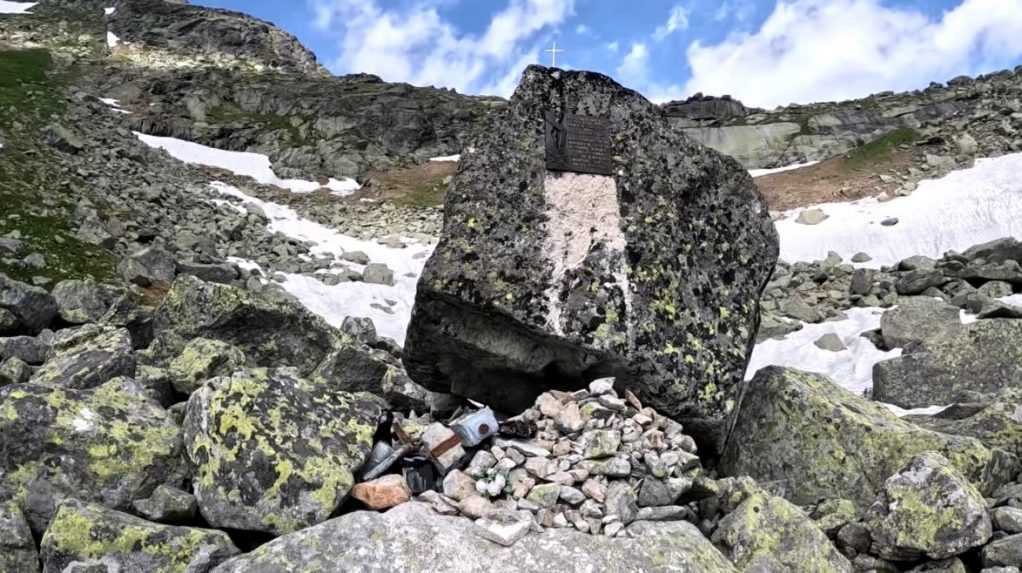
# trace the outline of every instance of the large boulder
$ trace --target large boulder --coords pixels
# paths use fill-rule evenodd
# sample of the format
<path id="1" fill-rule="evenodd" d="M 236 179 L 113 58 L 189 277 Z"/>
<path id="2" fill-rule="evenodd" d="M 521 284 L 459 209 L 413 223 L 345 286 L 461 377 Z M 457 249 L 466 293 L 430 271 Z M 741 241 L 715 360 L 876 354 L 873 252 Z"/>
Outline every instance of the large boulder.
<path id="1" fill-rule="evenodd" d="M 169 363 L 168 372 L 175 390 L 183 394 L 190 394 L 207 380 L 218 376 L 229 375 L 246 364 L 246 358 L 243 352 L 235 347 L 222 341 L 202 338 L 197 338 L 188 342 L 180 354 Z"/>
<path id="2" fill-rule="evenodd" d="M 404 410 L 428 411 L 432 402 L 431 393 L 410 379 L 400 361 L 384 351 L 373 349 L 353 339 L 342 344 L 328 356 L 312 375 L 312 379 L 348 392 L 369 392 L 386 399 L 392 408 Z"/>
<path id="3" fill-rule="evenodd" d="M 298 368 L 302 375 L 310 375 L 343 338 L 340 332 L 296 302 L 269 298 L 248 290 L 225 285 L 204 282 L 192 276 L 182 276 L 175 281 L 154 316 L 154 329 L 161 357 L 169 360 L 179 355 L 190 341 L 197 338 L 217 340 L 230 344 L 241 350 L 253 365 L 270 367 L 284 364 Z"/>
<path id="4" fill-rule="evenodd" d="M 722 519 L 713 535 L 713 541 L 741 570 L 750 572 L 793 573 L 808 571 L 820 573 L 851 573 L 853 569 L 851 564 L 836 548 L 821 529 L 800 509 L 782 498 L 759 491 L 751 494 L 732 511 Z"/>
<path id="5" fill-rule="evenodd" d="M 180 430 L 169 413 L 144 396 L 142 388 L 131 380 L 117 379 L 91 390 L 74 390 L 31 384 L 23 384 L 0 388 L 0 453 L 0 500 L 12 499 L 22 507 L 34 530 L 42 531 L 60 500 L 68 497 L 97 502 L 116 509 L 130 509 L 133 500 L 145 498 L 160 484 L 178 482 L 182 479 Z"/>
<path id="6" fill-rule="evenodd" d="M 287 370 L 252 369 L 211 380 L 192 394 L 187 406 L 183 434 L 186 454 L 194 467 L 193 487 L 203 518 L 216 527 L 270 532 L 276 534 L 288 533 L 326 520 L 345 498 L 354 483 L 353 473 L 367 461 L 381 412 L 379 401 L 365 394 L 351 394 L 300 379 Z"/>
<path id="7" fill-rule="evenodd" d="M 962 327 L 960 316 L 960 309 L 939 299 L 927 297 L 903 297 L 898 300 L 898 306 L 885 312 L 881 318 L 881 331 L 885 345 L 890 348 L 903 347 L 938 336 L 957 333 Z"/>
<path id="8" fill-rule="evenodd" d="M 656 106 L 603 75 L 529 66 L 508 107 L 481 124 L 447 192 L 443 235 L 420 280 L 403 358 L 410 376 L 428 389 L 467 396 L 507 410 L 522 410 L 548 387 L 580 387 L 593 379 L 614 375 L 647 403 L 668 415 L 697 419 L 717 419 L 734 404 L 757 326 L 759 296 L 776 262 L 779 239 L 751 176 L 736 161 L 696 144 L 673 128 Z M 607 128 L 613 176 L 549 171 L 545 162 L 545 115 L 554 120 L 567 114 L 597 118 Z"/>
<path id="9" fill-rule="evenodd" d="M 51 295 L 41 288 L 10 279 L 7 275 L 0 273 L 0 315 L 6 316 L 7 320 L 0 320 L 0 335 L 25 333 L 34 335 L 49 325 L 56 316 L 58 311 L 56 303 Z"/>
<path id="10" fill-rule="evenodd" d="M 44 566 L 43 573 L 62 573 L 75 571 L 207 573 L 219 564 L 239 552 L 226 533 L 214 530 L 161 525 L 95 504 L 68 501 L 61 505 L 42 539 L 41 552 Z"/>
<path id="11" fill-rule="evenodd" d="M 873 552 L 886 559 L 902 561 L 914 561 L 924 557 L 937 560 L 955 556 L 982 545 L 992 536 L 992 526 L 985 499 L 975 487 L 941 455 L 932 452 L 918 455 L 903 469 L 885 481 L 882 491 L 864 517 L 873 541 Z"/>
<path id="12" fill-rule="evenodd" d="M 481 537 L 476 524 L 466 518 L 440 516 L 425 504 L 411 501 L 383 514 L 365 511 L 355 512 L 302 531 L 279 538 L 245 555 L 237 557 L 219 566 L 214 573 L 284 573 L 296 571 L 384 573 L 394 571 L 421 573 L 440 571 L 447 573 L 465 573 L 497 569 L 506 573 L 552 571 L 575 572 L 592 571 L 706 573 L 732 573 L 736 570 L 691 523 L 683 522 L 637 522 L 627 528 L 634 535 L 610 539 L 567 529 L 554 529 L 526 536 L 510 547 L 505 547 Z"/>
<path id="13" fill-rule="evenodd" d="M 968 478 L 990 490 L 1014 475 L 1018 459 L 998 450 L 992 451 L 973 438 L 947 435 L 923 429 L 898 418 L 882 405 L 866 400 L 839 387 L 824 376 L 779 367 L 761 369 L 747 386 L 721 461 L 721 469 L 725 475 L 748 475 L 759 481 L 776 483 L 788 500 L 800 505 L 810 505 L 824 499 L 839 497 L 850 499 L 863 508 L 872 503 L 886 479 L 903 467 L 916 455 L 929 451 L 941 452 Z"/>
<path id="14" fill-rule="evenodd" d="M 127 329 L 94 325 L 86 325 L 75 332 L 60 336 L 55 340 L 47 360 L 41 368 L 36 371 L 31 380 L 35 383 L 46 384 L 78 389 L 85 389 L 98 386 L 116 377 L 134 377 L 136 372 L 136 360 L 131 341 L 131 336 Z"/>
<path id="15" fill-rule="evenodd" d="M 60 318 L 70 324 L 81 324 L 98 321 L 122 294 L 121 290 L 110 286 L 99 284 L 92 280 L 66 280 L 60 282 L 53 288 L 52 295 L 57 305 Z"/>
<path id="16" fill-rule="evenodd" d="M 1005 388 L 1022 388 L 1022 320 L 1004 319 L 988 319 L 969 324 L 960 329 L 929 338 L 900 357 L 876 363 L 873 373 L 874 385 L 873 396 L 877 400 L 894 404 L 904 408 L 915 408 L 936 405 L 945 405 L 985 395 L 990 396 Z"/>
<path id="17" fill-rule="evenodd" d="M 148 247 L 122 259 L 118 266 L 118 271 L 125 280 L 139 286 L 146 287 L 169 284 L 174 280 L 176 273 L 176 263 L 172 254 L 159 247 Z"/>

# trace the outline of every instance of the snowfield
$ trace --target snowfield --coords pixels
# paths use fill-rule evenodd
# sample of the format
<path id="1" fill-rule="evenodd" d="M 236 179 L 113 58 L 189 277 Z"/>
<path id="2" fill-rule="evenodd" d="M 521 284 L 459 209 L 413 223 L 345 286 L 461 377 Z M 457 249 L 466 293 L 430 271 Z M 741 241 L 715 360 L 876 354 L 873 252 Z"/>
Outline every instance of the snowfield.
<path id="1" fill-rule="evenodd" d="M 283 273 L 285 278 L 281 285 L 311 311 L 321 316 L 334 326 L 339 326 L 347 316 L 371 317 L 379 334 L 392 338 L 403 345 L 416 291 L 417 280 L 435 245 L 411 244 L 402 249 L 388 247 L 341 234 L 328 227 L 302 217 L 290 208 L 249 196 L 235 187 L 215 181 L 211 186 L 221 194 L 240 199 L 244 205 L 257 207 L 268 217 L 270 230 L 315 245 L 309 250 L 313 254 L 331 254 L 338 256 L 345 252 L 360 251 L 368 255 L 371 263 L 384 263 L 394 272 L 395 286 L 390 286 L 357 282 L 344 282 L 333 286 L 327 285 L 315 278 L 304 275 Z M 250 261 L 233 260 L 249 269 L 259 267 Z M 345 263 L 354 270 L 365 268 L 353 263 Z"/>
<path id="2" fill-rule="evenodd" d="M 25 14 L 39 2 L 15 2 L 7 0 L 0 0 L 0 14 Z"/>
<path id="3" fill-rule="evenodd" d="M 295 179 L 281 179 L 273 172 L 269 158 L 262 154 L 247 152 L 227 151 L 175 138 L 152 136 L 134 132 L 141 141 L 149 146 L 166 150 L 170 155 L 186 163 L 199 164 L 228 170 L 240 176 L 248 176 L 263 184 L 276 186 L 297 193 L 313 192 L 325 187 L 338 195 L 348 195 L 360 188 L 359 184 L 349 177 L 342 180 L 330 178 L 327 184 L 323 185 L 315 181 Z"/>
<path id="4" fill-rule="evenodd" d="M 776 224 L 780 237 L 780 259 L 791 262 L 824 259 L 831 250 L 847 259 L 861 250 L 873 258 L 866 266 L 891 265 L 909 256 L 920 255 L 938 258 L 949 250 L 961 251 L 976 244 L 1008 236 L 1017 236 L 1022 229 L 1022 152 L 991 159 L 979 159 L 973 168 L 955 171 L 942 178 L 923 181 L 912 195 L 884 202 L 868 199 L 847 203 L 831 203 L 807 207 L 821 209 L 830 217 L 817 225 L 803 225 L 794 221 L 803 208 L 789 211 Z M 883 227 L 881 221 L 897 217 L 898 224 Z"/>

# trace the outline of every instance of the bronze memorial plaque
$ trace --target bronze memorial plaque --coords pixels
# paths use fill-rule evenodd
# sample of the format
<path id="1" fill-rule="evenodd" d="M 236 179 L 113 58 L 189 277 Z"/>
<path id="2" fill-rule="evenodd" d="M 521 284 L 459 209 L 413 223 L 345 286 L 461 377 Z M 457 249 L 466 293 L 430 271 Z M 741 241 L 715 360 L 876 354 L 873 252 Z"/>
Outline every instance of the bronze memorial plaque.
<path id="1" fill-rule="evenodd" d="M 608 120 L 600 117 L 566 114 L 562 117 L 555 113 L 547 112 L 545 119 L 545 151 L 546 167 L 550 170 L 602 175 L 614 175 L 614 168 L 612 144 Z"/>

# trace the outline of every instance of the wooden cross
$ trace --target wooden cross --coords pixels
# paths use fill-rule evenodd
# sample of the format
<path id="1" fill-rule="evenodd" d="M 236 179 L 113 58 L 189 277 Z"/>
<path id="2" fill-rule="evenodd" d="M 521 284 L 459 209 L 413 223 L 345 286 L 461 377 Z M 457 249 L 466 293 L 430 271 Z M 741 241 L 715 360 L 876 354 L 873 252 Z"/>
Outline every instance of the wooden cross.
<path id="1" fill-rule="evenodd" d="M 564 49 L 557 49 L 556 42 L 554 40 L 552 48 L 544 50 L 546 52 L 551 54 L 551 67 L 556 67 L 556 59 L 557 53 L 564 52 Z"/>

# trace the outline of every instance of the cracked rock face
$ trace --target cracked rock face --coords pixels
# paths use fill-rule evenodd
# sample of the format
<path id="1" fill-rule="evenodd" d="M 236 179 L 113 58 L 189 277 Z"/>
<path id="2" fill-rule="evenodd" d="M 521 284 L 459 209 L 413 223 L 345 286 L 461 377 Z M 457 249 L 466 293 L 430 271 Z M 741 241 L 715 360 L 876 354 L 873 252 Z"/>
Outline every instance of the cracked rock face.
<path id="1" fill-rule="evenodd" d="M 737 162 L 702 147 L 671 130 L 660 111 L 641 96 L 596 73 L 560 71 L 536 66 L 529 68 L 507 109 L 493 116 L 478 131 L 448 192 L 442 238 L 421 279 L 404 358 L 412 378 L 432 390 L 459 393 L 507 410 L 524 410 L 544 388 L 578 388 L 598 377 L 615 376 L 658 410 L 672 416 L 716 418 L 731 409 L 757 326 L 758 297 L 777 259 L 777 236 L 752 180 Z M 548 112 L 604 117 L 610 132 L 615 176 L 606 176 L 547 171 L 545 164 L 544 116 Z"/>

